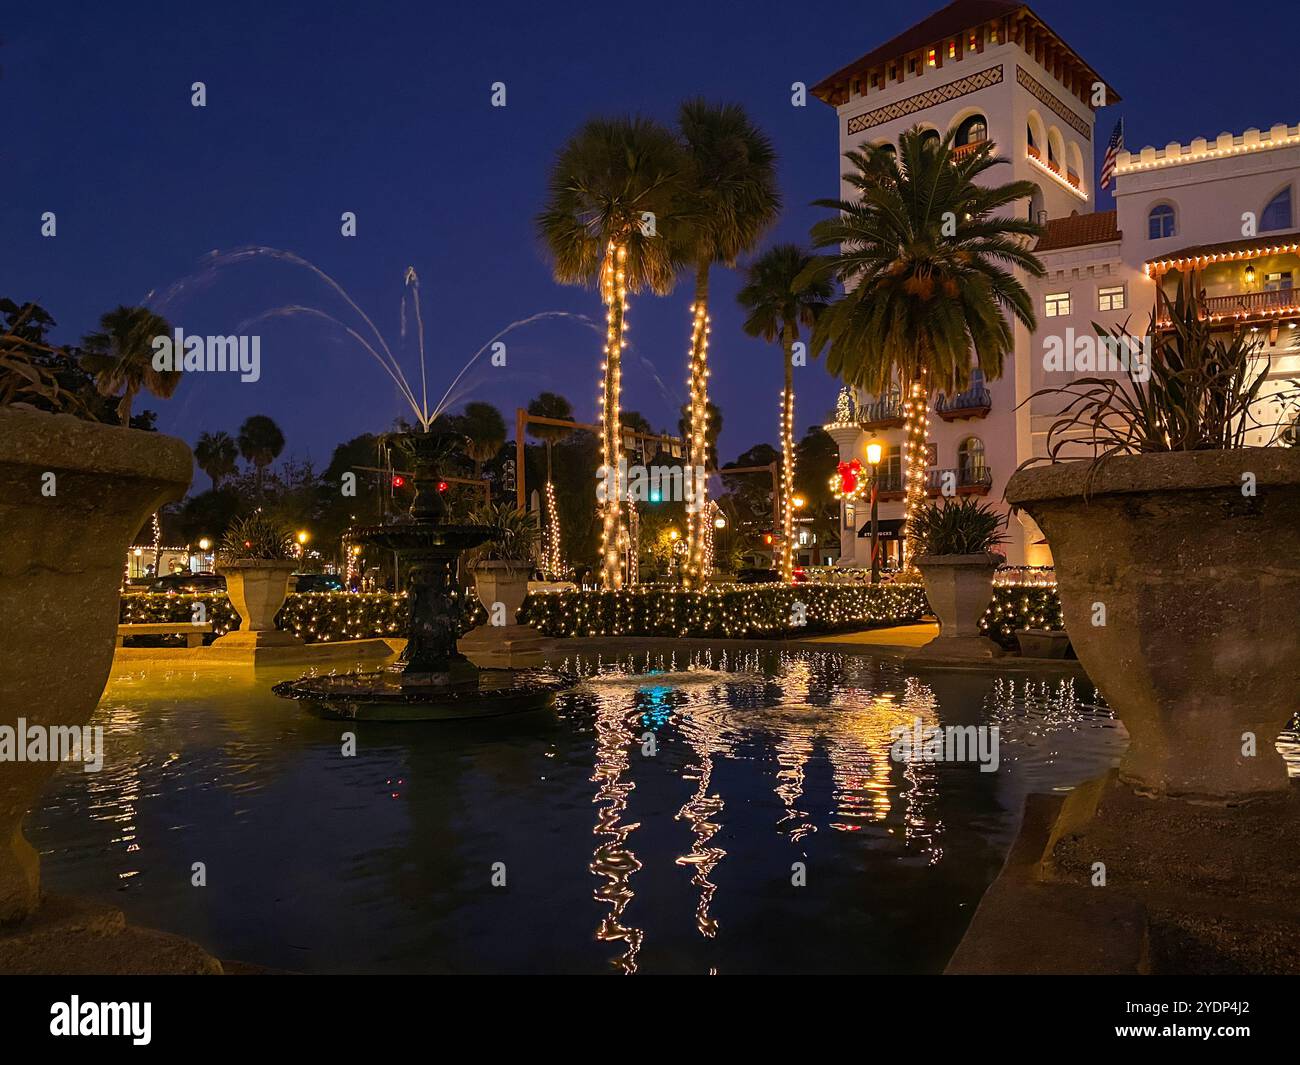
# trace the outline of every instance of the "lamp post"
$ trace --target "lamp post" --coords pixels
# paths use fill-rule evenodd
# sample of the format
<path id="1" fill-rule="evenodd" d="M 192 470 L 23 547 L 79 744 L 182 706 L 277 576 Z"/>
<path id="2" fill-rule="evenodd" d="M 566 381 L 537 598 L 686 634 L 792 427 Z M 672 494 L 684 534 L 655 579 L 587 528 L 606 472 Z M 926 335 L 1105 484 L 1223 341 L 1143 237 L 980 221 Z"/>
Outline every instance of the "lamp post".
<path id="1" fill-rule="evenodd" d="M 882 455 L 882 447 L 879 443 L 873 442 L 867 445 L 867 459 L 872 471 L 871 488 L 871 575 L 870 580 L 873 585 L 879 582 L 878 531 L 878 468 Z"/>

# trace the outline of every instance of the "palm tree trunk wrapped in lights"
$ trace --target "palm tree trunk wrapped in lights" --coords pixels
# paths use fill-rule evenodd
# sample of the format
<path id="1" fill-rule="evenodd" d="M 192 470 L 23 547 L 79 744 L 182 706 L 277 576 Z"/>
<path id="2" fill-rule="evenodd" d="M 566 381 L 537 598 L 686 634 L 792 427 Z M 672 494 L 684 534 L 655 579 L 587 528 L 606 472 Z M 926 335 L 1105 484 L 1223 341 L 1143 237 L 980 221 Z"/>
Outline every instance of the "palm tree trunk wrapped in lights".
<path id="1" fill-rule="evenodd" d="M 799 326 L 814 327 L 832 292 L 830 282 L 813 270 L 815 258 L 797 245 L 785 244 L 773 247 L 752 264 L 747 272 L 746 283 L 738 294 L 738 301 L 750 311 L 744 325 L 746 332 L 770 341 L 780 338 L 783 352 L 784 374 L 780 419 L 782 470 L 780 482 L 782 533 L 779 569 L 782 580 L 789 582 L 793 579 L 794 410 L 793 367 L 794 346 L 799 340 Z"/>
<path id="2" fill-rule="evenodd" d="M 697 274 L 695 303 L 691 306 L 692 326 L 690 365 L 689 429 L 687 463 L 687 475 L 693 477 L 695 471 L 707 468 L 708 409 L 707 404 L 707 357 L 709 318 L 707 310 L 708 288 L 708 266 L 702 266 Z M 693 482 L 699 495 L 694 497 L 686 512 L 687 538 L 687 553 L 682 572 L 684 587 L 697 589 L 709 575 L 705 555 L 705 506 L 707 485 L 703 477 Z"/>
<path id="3" fill-rule="evenodd" d="M 737 104 L 714 104 L 699 98 L 684 102 L 679 111 L 679 129 L 690 163 L 686 193 L 689 206 L 679 237 L 688 248 L 687 258 L 696 265 L 696 290 L 692 313 L 687 440 L 688 472 L 706 469 L 711 431 L 708 396 L 709 270 L 715 262 L 733 267 L 740 256 L 752 250 L 765 230 L 775 221 L 781 208 L 775 170 L 776 154 L 769 139 Z M 686 516 L 686 554 L 681 571 L 686 588 L 700 588 L 710 574 L 711 560 L 706 543 L 711 534 L 706 510 L 707 486 L 700 477 L 697 481 L 699 492 Z"/>
<path id="4" fill-rule="evenodd" d="M 626 247 L 610 241 L 602 268 L 602 293 L 607 309 L 607 332 L 600 401 L 600 420 L 602 440 L 602 464 L 606 473 L 606 494 L 603 505 L 601 542 L 602 584 L 607 589 L 620 589 L 625 582 L 626 570 L 621 549 L 623 537 L 621 507 L 624 488 L 621 478 L 622 434 L 620 419 L 621 373 L 621 353 L 626 344 L 624 338 L 627 307 L 625 277 Z"/>
<path id="5" fill-rule="evenodd" d="M 796 332 L 788 322 L 783 329 L 784 373 L 784 387 L 782 393 L 780 426 L 782 462 L 781 474 L 782 514 L 782 536 L 779 571 L 782 580 L 788 583 L 793 580 L 794 560 L 793 548 L 794 518 L 793 506 L 795 465 L 794 444 L 793 348 Z"/>
<path id="6" fill-rule="evenodd" d="M 903 570 L 913 572 L 912 531 L 913 520 L 927 501 L 926 473 L 928 466 L 928 392 L 924 383 L 925 377 L 922 369 L 920 378 L 908 383 L 904 405 L 904 434 L 903 457 L 906 471 L 903 546 L 906 551 Z"/>
<path id="7" fill-rule="evenodd" d="M 627 294 L 647 288 L 661 295 L 671 291 L 682 264 L 681 247 L 672 237 L 679 215 L 687 165 L 679 142 L 672 132 L 652 121 L 639 118 L 589 120 L 560 150 L 549 175 L 547 201 L 537 220 L 538 230 L 550 253 L 557 282 L 599 286 L 607 310 L 607 331 L 599 399 L 602 460 L 611 485 L 618 481 L 622 448 L 620 419 L 621 355 L 626 343 Z M 618 490 L 606 492 L 602 506 L 601 579 L 604 589 L 620 589 L 628 578 L 622 549 L 627 539 L 622 520 L 622 485 Z"/>

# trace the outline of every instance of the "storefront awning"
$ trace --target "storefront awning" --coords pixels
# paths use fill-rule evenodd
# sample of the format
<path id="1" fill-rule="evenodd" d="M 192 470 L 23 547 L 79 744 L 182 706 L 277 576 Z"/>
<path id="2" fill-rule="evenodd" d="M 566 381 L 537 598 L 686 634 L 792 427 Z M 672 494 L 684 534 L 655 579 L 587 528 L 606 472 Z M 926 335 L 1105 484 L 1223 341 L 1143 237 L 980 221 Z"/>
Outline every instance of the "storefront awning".
<path id="1" fill-rule="evenodd" d="M 902 538 L 902 529 L 905 519 L 880 519 L 877 523 L 877 535 L 879 540 L 898 540 Z M 858 532 L 858 537 L 870 539 L 871 535 L 871 523 L 868 519 L 861 527 Z"/>

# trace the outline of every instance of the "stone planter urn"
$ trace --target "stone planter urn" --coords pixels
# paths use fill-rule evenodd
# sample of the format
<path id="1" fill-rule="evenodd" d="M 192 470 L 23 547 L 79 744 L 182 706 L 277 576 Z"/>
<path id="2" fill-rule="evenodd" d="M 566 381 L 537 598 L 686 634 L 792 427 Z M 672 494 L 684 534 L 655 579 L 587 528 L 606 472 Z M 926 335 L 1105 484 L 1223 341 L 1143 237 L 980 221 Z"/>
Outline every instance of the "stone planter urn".
<path id="1" fill-rule="evenodd" d="M 1300 683 L 1300 449 L 1254 448 L 1245 450 L 1116 456 L 1099 463 L 1073 462 L 1022 470 L 1011 478 L 1006 491 L 1007 502 L 1027 510 L 1047 536 L 1053 555 L 1065 626 L 1080 663 L 1128 729 L 1131 742 L 1119 768 L 1119 780 L 1147 795 L 1233 801 L 1286 792 L 1289 780 L 1274 741 L 1296 709 Z"/>
<path id="2" fill-rule="evenodd" d="M 192 477 L 193 459 L 184 442 L 158 433 L 131 430 L 43 412 L 0 407 L 0 623 L 0 726 L 13 735 L 22 723 L 26 730 L 85 727 L 104 689 L 112 663 L 127 548 L 133 537 L 160 504 L 183 497 Z M 21 821 L 56 768 L 56 762 L 0 760 L 0 972 L 100 972 L 125 971 L 220 972 L 220 964 L 184 939 L 125 926 L 121 911 L 68 899 L 41 898 L 38 856 L 21 832 Z"/>
<path id="3" fill-rule="evenodd" d="M 492 560 L 478 562 L 473 568 L 476 592 L 480 601 L 488 613 L 488 623 L 475 627 L 459 639 L 458 648 L 479 668 L 519 668 L 542 665 L 541 635 L 529 626 L 518 624 L 517 613 L 527 595 L 532 563 L 528 561 Z"/>
<path id="4" fill-rule="evenodd" d="M 228 595 L 232 605 L 242 619 L 240 627 L 215 641 L 213 645 L 225 648 L 300 645 L 302 641 L 295 635 L 275 629 L 275 618 L 287 598 L 289 580 L 298 563 L 291 560 L 241 559 L 219 562 L 215 570 L 226 578 Z"/>
<path id="5" fill-rule="evenodd" d="M 973 554 L 918 556 L 914 562 L 923 575 L 928 602 L 940 622 L 940 635 L 911 655 L 911 659 L 970 658 L 988 659 L 1001 656 L 1004 649 L 983 634 L 979 624 L 992 598 L 993 575 L 1004 560 L 1001 556 L 986 552 Z"/>

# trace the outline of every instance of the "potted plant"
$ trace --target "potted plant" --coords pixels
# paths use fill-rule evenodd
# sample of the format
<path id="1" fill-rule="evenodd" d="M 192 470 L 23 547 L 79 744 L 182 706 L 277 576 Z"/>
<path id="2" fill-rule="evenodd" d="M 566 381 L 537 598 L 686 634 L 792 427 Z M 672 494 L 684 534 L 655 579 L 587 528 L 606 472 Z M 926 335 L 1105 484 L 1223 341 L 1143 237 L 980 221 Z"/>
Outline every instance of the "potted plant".
<path id="1" fill-rule="evenodd" d="M 227 531 L 218 550 L 216 570 L 226 578 L 229 600 L 242 619 L 239 629 L 226 634 L 213 643 L 224 647 L 284 645 L 302 643 L 294 634 L 276 630 L 275 619 L 287 596 L 290 577 L 297 565 L 294 553 L 292 531 L 282 523 L 259 511 L 235 521 Z"/>
<path id="2" fill-rule="evenodd" d="M 515 625 L 518 611 L 527 595 L 529 581 L 534 568 L 533 551 L 539 535 L 539 524 L 535 514 L 503 504 L 486 503 L 472 510 L 469 519 L 471 524 L 489 526 L 497 530 L 494 538 L 467 554 L 468 568 L 474 576 L 476 592 L 481 602 L 490 615 L 504 608 L 506 625 Z"/>
<path id="3" fill-rule="evenodd" d="M 1019 469 L 1007 485 L 1006 500 L 1031 515 L 1051 545 L 1065 625 L 1079 661 L 1128 729 L 1130 741 L 1118 778 L 1141 794 L 1234 802 L 1287 792 L 1288 778 L 1274 741 L 1294 711 L 1300 684 L 1300 449 L 1250 444 L 1275 443 L 1282 426 L 1258 421 L 1259 395 L 1269 368 L 1246 330 L 1217 335 L 1199 300 L 1180 288 L 1175 301 L 1161 296 L 1144 342 L 1116 328 L 1110 340 L 1125 350 L 1150 352 L 1133 373 L 1115 378 L 1084 378 L 1034 395 L 1064 395 L 1067 400 L 1049 435 L 1047 465 Z M 1066 461 L 1082 445 L 1093 457 Z"/>
<path id="4" fill-rule="evenodd" d="M 1002 648 L 984 635 L 979 625 L 992 597 L 993 574 L 1006 559 L 990 549 L 1004 542 L 1005 517 L 988 505 L 967 497 L 923 506 L 913 518 L 909 530 L 914 541 L 914 562 L 923 577 L 929 602 L 940 623 L 940 634 L 912 657 L 992 658 L 1002 656 Z"/>
<path id="5" fill-rule="evenodd" d="M 517 622 L 517 613 L 527 596 L 530 577 L 534 567 L 533 552 L 539 533 L 539 525 L 535 514 L 503 504 L 486 503 L 472 510 L 469 520 L 473 524 L 493 527 L 495 537 L 467 554 L 468 569 L 474 576 L 477 596 L 488 613 L 488 621 L 467 633 L 457 644 L 461 651 L 479 668 L 507 668 L 541 664 L 540 635 L 530 627 Z"/>

